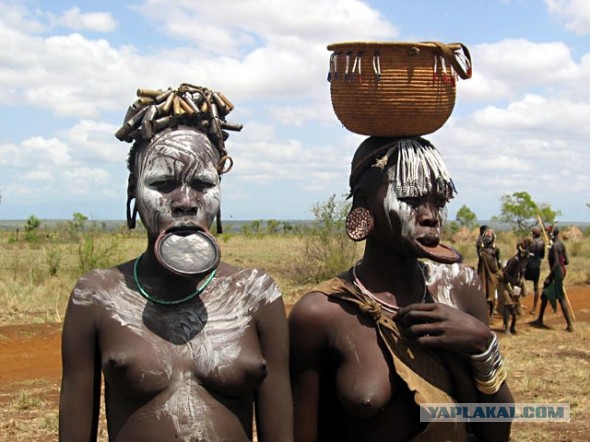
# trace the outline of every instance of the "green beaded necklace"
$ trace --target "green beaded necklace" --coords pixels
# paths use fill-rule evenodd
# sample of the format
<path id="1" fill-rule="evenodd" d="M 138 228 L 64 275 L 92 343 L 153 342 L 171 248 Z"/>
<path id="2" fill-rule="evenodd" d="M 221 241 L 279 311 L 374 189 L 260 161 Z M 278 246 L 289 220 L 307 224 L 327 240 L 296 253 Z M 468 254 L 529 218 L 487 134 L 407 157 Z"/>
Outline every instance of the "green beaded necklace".
<path id="1" fill-rule="evenodd" d="M 175 300 L 170 301 L 157 298 L 150 295 L 146 291 L 141 284 L 138 277 L 138 265 L 140 260 L 143 255 L 140 255 L 135 261 L 133 270 L 135 283 L 138 289 L 140 294 L 146 299 L 154 303 L 162 305 L 174 305 L 186 302 L 194 298 L 203 292 L 215 275 L 216 269 L 213 270 L 203 284 L 194 291 L 185 297 L 181 299 Z"/>

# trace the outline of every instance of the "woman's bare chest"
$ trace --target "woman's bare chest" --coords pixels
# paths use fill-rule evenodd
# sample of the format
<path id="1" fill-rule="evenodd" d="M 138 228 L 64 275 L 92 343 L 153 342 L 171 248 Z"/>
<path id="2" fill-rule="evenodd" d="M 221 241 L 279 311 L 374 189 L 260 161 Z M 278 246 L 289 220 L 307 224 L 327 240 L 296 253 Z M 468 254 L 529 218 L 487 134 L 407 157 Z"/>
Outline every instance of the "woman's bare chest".
<path id="1" fill-rule="evenodd" d="M 355 317 L 355 321 L 345 321 L 340 324 L 340 330 L 333 335 L 338 337 L 333 341 L 332 345 L 337 355 L 337 362 L 335 377 L 335 386 L 341 406 L 350 413 L 358 417 L 370 417 L 384 410 L 399 393 L 400 381 L 395 372 L 390 358 L 380 340 L 377 329 L 373 326 L 359 324 Z"/>
<path id="2" fill-rule="evenodd" d="M 121 386 L 133 397 L 154 396 L 193 384 L 224 395 L 239 396 L 253 392 L 266 375 L 266 364 L 259 345 L 254 323 L 251 317 L 237 319 L 234 315 L 216 315 L 206 311 L 197 309 L 168 315 L 159 311 L 150 312 L 150 306 L 146 305 L 140 321 L 136 319 L 125 321 L 119 316 L 106 319 L 102 325 L 99 340 L 101 363 L 107 384 Z"/>

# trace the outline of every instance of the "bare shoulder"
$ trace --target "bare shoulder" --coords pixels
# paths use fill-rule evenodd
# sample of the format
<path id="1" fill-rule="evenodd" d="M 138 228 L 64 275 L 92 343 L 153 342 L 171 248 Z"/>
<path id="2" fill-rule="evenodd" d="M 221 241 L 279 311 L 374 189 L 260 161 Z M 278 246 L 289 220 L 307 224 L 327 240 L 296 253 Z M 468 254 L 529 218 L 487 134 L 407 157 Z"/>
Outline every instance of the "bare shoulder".
<path id="1" fill-rule="evenodd" d="M 70 298 L 74 303 L 87 304 L 94 304 L 101 295 L 112 292 L 125 283 L 126 279 L 130 273 L 131 263 L 125 263 L 108 269 L 95 269 L 90 271 L 79 278 L 72 291 Z"/>
<path id="2" fill-rule="evenodd" d="M 224 292 L 229 291 L 234 291 L 238 299 L 246 297 L 252 302 L 256 302 L 260 304 L 265 304 L 270 303 L 282 297 L 281 291 L 272 277 L 264 270 L 257 268 L 243 268 L 235 266 L 222 262 L 219 266 L 216 274 L 217 284 L 221 285 Z"/>
<path id="3" fill-rule="evenodd" d="M 430 262 L 425 263 L 425 274 L 428 287 L 431 294 L 436 302 L 447 304 L 468 312 L 472 311 L 480 303 L 485 304 L 485 298 L 482 290 L 481 283 L 476 271 L 471 267 L 460 264 L 441 264 Z"/>
<path id="4" fill-rule="evenodd" d="M 294 305 L 289 316 L 289 321 L 292 327 L 304 327 L 312 332 L 311 326 L 315 330 L 322 328 L 332 320 L 342 314 L 342 309 L 340 305 L 332 300 L 326 294 L 315 291 L 306 294 L 299 299 Z"/>

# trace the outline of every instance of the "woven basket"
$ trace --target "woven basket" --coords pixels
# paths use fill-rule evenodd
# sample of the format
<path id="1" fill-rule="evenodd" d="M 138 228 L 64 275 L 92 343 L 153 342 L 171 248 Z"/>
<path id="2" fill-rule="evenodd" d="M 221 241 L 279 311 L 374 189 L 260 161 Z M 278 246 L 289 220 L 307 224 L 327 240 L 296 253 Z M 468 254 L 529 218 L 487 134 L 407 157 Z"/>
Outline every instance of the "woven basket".
<path id="1" fill-rule="evenodd" d="M 400 42 L 347 42 L 328 45 L 328 50 L 332 51 L 329 76 L 332 105 L 339 120 L 350 131 L 365 135 L 396 137 L 424 135 L 438 130 L 447 120 L 451 114 L 455 103 L 457 77 L 471 78 L 471 63 L 469 51 L 460 43 L 445 44 L 437 42 L 408 43 Z"/>

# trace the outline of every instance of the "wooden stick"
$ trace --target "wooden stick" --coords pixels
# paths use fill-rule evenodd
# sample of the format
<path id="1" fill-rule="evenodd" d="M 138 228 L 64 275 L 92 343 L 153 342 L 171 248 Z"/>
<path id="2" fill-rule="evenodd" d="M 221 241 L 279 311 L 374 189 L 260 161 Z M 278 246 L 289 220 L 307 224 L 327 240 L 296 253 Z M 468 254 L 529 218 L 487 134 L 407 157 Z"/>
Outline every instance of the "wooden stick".
<path id="1" fill-rule="evenodd" d="M 564 285 L 562 280 L 562 285 L 566 307 L 567 307 L 573 321 L 576 321 L 576 319 L 574 311 L 572 307 Z M 539 214 L 537 214 L 537 219 L 541 227 L 546 243 L 549 244 L 549 239 L 544 227 L 544 225 L 541 219 Z M 559 262 L 555 264 L 559 265 Z"/>

